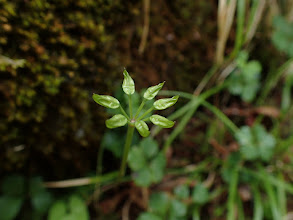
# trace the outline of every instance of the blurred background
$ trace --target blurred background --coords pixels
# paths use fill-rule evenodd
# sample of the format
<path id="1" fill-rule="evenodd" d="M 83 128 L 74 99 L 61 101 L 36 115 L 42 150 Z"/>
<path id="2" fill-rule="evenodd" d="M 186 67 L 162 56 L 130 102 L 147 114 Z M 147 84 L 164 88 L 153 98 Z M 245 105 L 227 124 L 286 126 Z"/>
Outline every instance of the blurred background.
<path id="1" fill-rule="evenodd" d="M 47 0 L 0 0 L 0 180 L 3 184 L 8 181 L 28 183 L 33 177 L 37 181 L 55 181 L 96 175 L 97 157 L 100 146 L 105 145 L 103 168 L 105 173 L 118 169 L 124 140 L 117 137 L 125 134 L 123 129 L 112 133 L 105 126 L 105 121 L 111 114 L 92 100 L 92 93 L 104 94 L 121 97 L 122 72 L 125 67 L 134 80 L 137 92 L 166 80 L 164 88 L 198 95 L 226 80 L 235 69 L 241 69 L 239 54 L 245 54 L 247 60 L 256 60 L 261 68 L 257 93 L 251 97 L 242 97 L 232 89 L 219 92 L 208 99 L 238 126 L 252 126 L 257 120 L 277 141 L 286 140 L 287 145 L 270 160 L 261 165 L 264 169 L 271 168 L 279 181 L 289 190 L 281 215 L 277 190 L 273 196 L 259 188 L 260 196 L 271 198 L 276 206 L 274 211 L 261 219 L 275 219 L 279 216 L 285 219 L 292 219 L 293 206 L 292 193 L 292 154 L 293 114 L 291 100 L 292 89 L 293 25 L 293 0 L 188 0 L 158 1 L 84 0 Z M 172 149 L 167 156 L 167 168 L 181 168 L 207 160 L 208 164 L 197 179 L 214 178 L 209 190 L 220 187 L 224 193 L 218 192 L 219 199 L 202 206 L 205 211 L 201 219 L 234 219 L 226 217 L 225 203 L 229 189 L 225 190 L 225 184 L 219 171 L 231 152 L 237 152 L 237 144 L 219 118 L 200 106 L 196 113 L 191 115 L 174 140 L 168 142 Z M 11 217 L 0 217 L 0 219 L 46 219 L 47 213 L 54 201 L 75 193 L 86 201 L 89 219 L 125 219 L 124 208 L 128 190 L 140 197 L 142 192 L 130 180 L 126 184 L 117 186 L 103 195 L 99 205 L 89 199 L 95 190 L 94 186 L 80 189 L 63 189 L 42 191 L 44 196 L 29 205 L 18 205 L 16 214 Z M 244 182 L 239 182 L 238 193 L 247 219 L 252 219 L 254 211 L 252 189 Z M 135 219 L 148 208 L 134 200 L 130 201 L 134 208 L 127 212 L 128 219 Z M 166 179 L 162 187 L 166 193 L 183 182 Z M 162 147 L 172 129 L 167 129 L 154 138 Z M 183 107 L 187 100 L 181 97 L 176 107 L 165 112 L 166 116 Z M 47 202 L 40 214 L 34 214 L 34 204 L 41 204 L 42 198 Z M 4 199 L 7 188 L 2 187 L 0 205 L 8 202 Z M 180 216 L 172 219 L 198 219 Z M 185 181 L 189 187 L 194 187 L 194 182 Z M 163 188 L 169 180 L 172 186 Z M 147 193 L 152 194 L 153 188 L 149 187 Z M 247 167 L 255 162 L 248 160 Z M 141 139 L 137 135 L 135 144 Z M 24 200 L 30 200 L 30 193 Z M 143 219 L 155 220 L 155 217 Z"/>

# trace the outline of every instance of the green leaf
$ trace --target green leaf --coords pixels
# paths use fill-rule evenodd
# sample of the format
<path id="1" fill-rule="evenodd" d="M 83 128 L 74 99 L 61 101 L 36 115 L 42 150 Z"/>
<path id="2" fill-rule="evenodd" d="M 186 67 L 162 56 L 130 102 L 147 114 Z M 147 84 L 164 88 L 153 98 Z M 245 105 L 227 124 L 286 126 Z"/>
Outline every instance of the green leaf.
<path id="1" fill-rule="evenodd" d="M 195 186 L 192 193 L 192 199 L 195 203 L 203 205 L 204 204 L 209 200 L 209 193 L 207 189 L 204 185 L 200 184 L 199 184 Z"/>
<path id="2" fill-rule="evenodd" d="M 175 199 L 171 201 L 170 211 L 170 215 L 176 217 L 182 217 L 186 215 L 187 213 L 187 206 L 182 202 L 176 199 Z"/>
<path id="3" fill-rule="evenodd" d="M 164 154 L 162 153 L 160 153 L 159 155 L 152 160 L 150 164 L 150 168 L 152 175 L 152 181 L 156 183 L 160 181 L 161 181 L 164 176 L 164 169 L 166 165 L 166 159 Z"/>
<path id="4" fill-rule="evenodd" d="M 34 195 L 31 199 L 32 204 L 35 210 L 40 213 L 45 213 L 47 211 L 53 200 L 52 196 L 49 192 L 45 191 L 43 191 L 39 193 Z"/>
<path id="5" fill-rule="evenodd" d="M 72 196 L 71 196 L 69 200 L 69 204 L 70 210 L 72 214 L 75 218 L 73 219 L 80 220 L 88 220 L 89 218 L 89 213 L 87 207 L 85 203 L 79 196 L 74 195 Z"/>
<path id="6" fill-rule="evenodd" d="M 109 127 L 110 129 L 120 127 L 125 125 L 126 123 L 127 125 L 127 119 L 124 115 L 120 114 L 116 114 L 118 115 L 115 115 L 111 118 L 107 120 L 106 121 L 105 123 L 108 129 Z"/>
<path id="7" fill-rule="evenodd" d="M 145 212 L 141 214 L 140 215 L 137 220 L 163 220 L 162 218 L 156 215 L 149 212 Z"/>
<path id="8" fill-rule="evenodd" d="M 25 191 L 25 180 L 23 176 L 17 175 L 10 175 L 12 176 L 7 176 L 3 181 L 2 186 L 2 190 L 3 194 L 7 195 L 16 196 L 23 196 Z"/>
<path id="9" fill-rule="evenodd" d="M 146 137 L 149 136 L 150 132 L 148 126 L 144 121 L 140 120 L 135 122 L 135 126 L 138 131 L 142 137 Z"/>
<path id="10" fill-rule="evenodd" d="M 188 186 L 184 184 L 185 185 L 181 185 L 177 186 L 174 190 L 174 193 L 178 199 L 187 199 L 189 196 L 189 188 Z"/>
<path id="11" fill-rule="evenodd" d="M 135 85 L 133 80 L 130 76 L 126 70 L 125 68 L 123 73 L 124 77 L 124 78 L 122 86 L 124 92 L 128 95 L 130 95 L 134 93 L 135 91 Z"/>
<path id="12" fill-rule="evenodd" d="M 134 181 L 136 185 L 143 187 L 147 187 L 151 185 L 152 181 L 152 175 L 150 170 L 146 167 L 144 167 L 144 168 L 140 170 L 134 174 Z"/>
<path id="13" fill-rule="evenodd" d="M 168 108 L 174 105 L 177 101 L 179 97 L 178 95 L 176 96 L 175 96 L 171 98 L 160 99 L 154 102 L 153 106 L 154 106 L 156 110 L 163 110 Z"/>
<path id="14" fill-rule="evenodd" d="M 153 138 L 149 137 L 144 139 L 140 142 L 140 146 L 144 152 L 144 154 L 148 157 L 146 158 L 151 158 L 156 155 L 159 149 L 158 148 L 158 144 Z"/>
<path id="15" fill-rule="evenodd" d="M 163 86 L 165 82 L 164 82 L 162 83 L 161 83 L 155 86 L 149 87 L 144 94 L 144 96 L 143 97 L 148 100 L 150 100 L 154 98 L 156 96 Z"/>
<path id="16" fill-rule="evenodd" d="M 129 166 L 133 171 L 137 171 L 145 167 L 146 163 L 144 156 L 144 153 L 142 149 L 137 147 L 132 147 L 129 153 L 128 158 L 128 162 Z"/>
<path id="17" fill-rule="evenodd" d="M 160 192 L 156 193 L 154 193 L 150 196 L 149 205 L 149 210 L 152 212 L 157 214 L 161 216 L 165 216 L 166 215 L 170 204 L 170 200 L 169 196 L 166 193 Z"/>
<path id="18" fill-rule="evenodd" d="M 52 220 L 61 219 L 63 220 L 63 217 L 66 216 L 66 208 L 67 210 L 65 202 L 58 200 L 60 201 L 56 201 L 50 209 L 48 215 L 48 220 Z"/>
<path id="19" fill-rule="evenodd" d="M 7 195 L 0 197 L 0 219 L 3 220 L 10 220 L 15 219 L 15 218 L 19 212 L 20 211 L 23 200 L 23 199 L 19 197 L 5 196 Z"/>
<path id="20" fill-rule="evenodd" d="M 92 94 L 94 95 L 92 96 L 95 102 L 107 108 L 115 109 L 119 107 L 120 105 L 119 101 L 115 98 L 111 96 L 105 95 Z"/>
<path id="21" fill-rule="evenodd" d="M 162 116 L 158 115 L 152 115 L 150 118 L 151 122 L 156 125 L 164 128 L 170 128 L 174 126 L 174 122 L 169 120 L 166 118 Z"/>

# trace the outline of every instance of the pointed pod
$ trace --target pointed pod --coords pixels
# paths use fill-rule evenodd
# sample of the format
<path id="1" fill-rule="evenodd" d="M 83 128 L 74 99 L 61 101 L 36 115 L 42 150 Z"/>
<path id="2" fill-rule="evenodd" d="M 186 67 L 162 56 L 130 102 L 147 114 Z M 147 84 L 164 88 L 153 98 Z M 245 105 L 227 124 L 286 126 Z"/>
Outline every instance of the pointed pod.
<path id="1" fill-rule="evenodd" d="M 130 95 L 134 93 L 135 91 L 135 85 L 133 80 L 129 74 L 126 70 L 125 68 L 123 73 L 124 77 L 124 78 L 122 86 L 124 92 L 128 95 Z"/>
<path id="2" fill-rule="evenodd" d="M 144 94 L 144 98 L 148 100 L 150 100 L 152 99 L 156 96 L 163 86 L 165 82 L 161 83 L 155 86 L 149 87 Z"/>
<path id="3" fill-rule="evenodd" d="M 170 128 L 174 126 L 174 122 L 169 120 L 166 118 L 162 116 L 158 115 L 153 115 L 150 117 L 150 121 L 154 124 L 161 127 L 166 128 Z"/>
<path id="4" fill-rule="evenodd" d="M 105 124 L 106 123 L 107 128 L 111 128 L 110 129 L 119 127 L 124 126 L 127 122 L 127 118 L 121 114 L 117 114 L 115 115 L 111 118 L 107 120 L 106 120 Z"/>
<path id="5" fill-rule="evenodd" d="M 140 120 L 135 122 L 135 126 L 138 131 L 142 137 L 146 137 L 149 136 L 150 132 L 148 126 L 144 121 Z"/>
<path id="6" fill-rule="evenodd" d="M 107 108 L 115 109 L 119 107 L 120 106 L 120 102 L 115 98 L 111 96 L 105 95 L 92 94 L 94 95 L 92 96 L 94 101 L 99 104 Z"/>
<path id="7" fill-rule="evenodd" d="M 178 95 L 176 96 L 175 96 L 171 98 L 160 99 L 154 102 L 153 106 L 154 106 L 156 110 L 163 110 L 168 108 L 174 105 L 177 101 L 179 97 Z"/>

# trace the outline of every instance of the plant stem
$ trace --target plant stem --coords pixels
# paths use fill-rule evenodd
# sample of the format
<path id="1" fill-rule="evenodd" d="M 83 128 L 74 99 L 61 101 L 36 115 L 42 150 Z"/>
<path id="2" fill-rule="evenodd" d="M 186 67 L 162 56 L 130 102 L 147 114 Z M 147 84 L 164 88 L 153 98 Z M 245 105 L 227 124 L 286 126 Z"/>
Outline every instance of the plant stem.
<path id="1" fill-rule="evenodd" d="M 127 135 L 126 140 L 124 147 L 123 157 L 122 160 L 120 170 L 119 176 L 122 177 L 125 175 L 126 166 L 128 154 L 132 141 L 133 133 L 134 133 L 134 129 L 135 127 L 131 125 L 128 125 Z"/>
<path id="2" fill-rule="evenodd" d="M 130 119 L 128 115 L 126 113 L 122 106 L 120 104 L 119 108 L 120 106 L 120 110 L 124 116 L 128 119 L 129 122 L 130 120 Z"/>
<path id="3" fill-rule="evenodd" d="M 258 188 L 257 184 L 252 184 L 252 192 L 254 196 L 254 209 L 253 220 L 262 220 L 263 218 L 263 209 L 261 197 L 260 193 L 260 189 Z"/>
<path id="4" fill-rule="evenodd" d="M 128 95 L 129 103 L 129 113 L 131 120 L 133 115 L 132 110 L 132 96 L 130 95 Z"/>
<path id="5" fill-rule="evenodd" d="M 137 120 L 139 120 L 143 118 L 152 111 L 154 110 L 154 107 L 151 107 L 151 108 L 147 110 L 144 114 L 140 116 Z"/>
<path id="6" fill-rule="evenodd" d="M 146 101 L 146 99 L 143 99 L 143 100 L 136 113 L 134 117 L 134 118 L 138 117 L 138 116 L 144 105 Z"/>
<path id="7" fill-rule="evenodd" d="M 219 118 L 232 132 L 234 136 L 235 135 L 239 129 L 238 128 L 223 112 L 213 105 L 205 101 L 203 101 L 202 104 L 204 106 L 207 108 Z"/>
<path id="8" fill-rule="evenodd" d="M 231 180 L 229 186 L 229 193 L 227 205 L 228 212 L 227 215 L 227 220 L 232 220 L 236 219 L 235 216 L 235 209 L 236 197 L 238 181 L 239 174 L 238 167 L 235 167 L 232 172 L 231 175 Z"/>

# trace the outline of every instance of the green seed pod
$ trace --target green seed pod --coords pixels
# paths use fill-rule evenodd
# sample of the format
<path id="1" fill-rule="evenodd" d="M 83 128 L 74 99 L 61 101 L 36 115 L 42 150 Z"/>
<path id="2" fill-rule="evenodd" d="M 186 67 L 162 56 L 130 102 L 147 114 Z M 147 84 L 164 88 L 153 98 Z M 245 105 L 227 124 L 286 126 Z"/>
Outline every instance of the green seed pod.
<path id="1" fill-rule="evenodd" d="M 165 82 L 161 83 L 155 86 L 149 87 L 144 94 L 144 98 L 148 100 L 150 100 L 152 99 L 156 96 L 163 86 Z"/>
<path id="2" fill-rule="evenodd" d="M 119 101 L 115 98 L 111 96 L 105 95 L 92 94 L 94 95 L 92 96 L 94 101 L 99 104 L 107 108 L 115 109 L 119 107 L 120 105 Z"/>
<path id="3" fill-rule="evenodd" d="M 135 126 L 138 131 L 142 137 L 146 137 L 149 136 L 150 132 L 147 124 L 143 121 L 140 120 L 135 122 Z"/>
<path id="4" fill-rule="evenodd" d="M 170 128 L 174 126 L 174 122 L 169 120 L 166 118 L 162 116 L 158 115 L 153 115 L 150 117 L 150 121 L 154 124 L 161 127 L 166 128 Z"/>
<path id="5" fill-rule="evenodd" d="M 177 101 L 179 97 L 180 96 L 175 96 L 171 98 L 160 99 L 154 102 L 153 106 L 154 106 L 156 110 L 163 110 L 168 108 L 174 105 Z"/>
<path id="6" fill-rule="evenodd" d="M 122 86 L 124 92 L 128 95 L 130 95 L 134 93 L 135 91 L 135 85 L 133 80 L 127 71 L 124 68 L 123 76 L 124 74 L 124 78 Z"/>
<path id="7" fill-rule="evenodd" d="M 127 122 L 127 118 L 121 114 L 117 114 L 115 115 L 111 118 L 107 120 L 106 119 L 106 124 L 107 128 L 111 128 L 110 129 L 119 127 L 124 126 Z"/>

